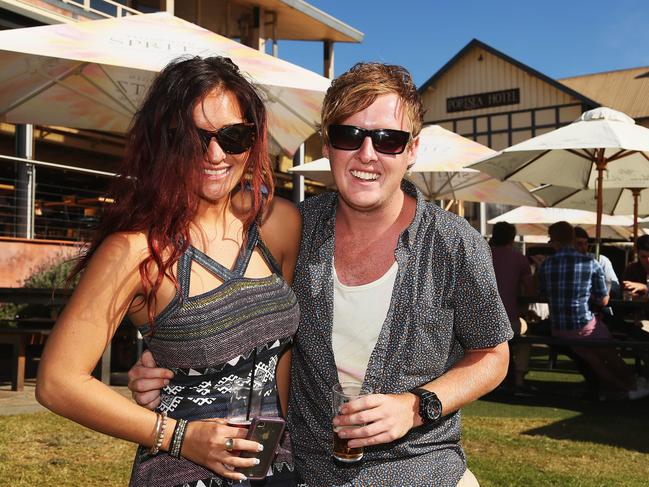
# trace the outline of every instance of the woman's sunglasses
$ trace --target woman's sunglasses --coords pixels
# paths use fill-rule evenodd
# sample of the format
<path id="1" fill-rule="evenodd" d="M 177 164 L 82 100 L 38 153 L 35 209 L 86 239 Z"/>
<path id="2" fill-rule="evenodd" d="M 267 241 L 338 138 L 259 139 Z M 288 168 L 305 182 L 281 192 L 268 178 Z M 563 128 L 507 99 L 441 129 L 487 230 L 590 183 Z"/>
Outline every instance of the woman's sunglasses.
<path id="1" fill-rule="evenodd" d="M 223 151 L 228 154 L 242 154 L 251 148 L 256 139 L 256 125 L 250 121 L 245 123 L 239 123 L 225 126 L 215 131 L 208 131 L 203 129 L 197 128 L 197 130 L 204 152 L 207 152 L 211 139 L 215 138 L 217 142 Z"/>
<path id="2" fill-rule="evenodd" d="M 329 126 L 327 132 L 330 144 L 335 148 L 341 150 L 356 150 L 360 148 L 365 138 L 370 137 L 372 141 L 374 149 L 380 153 L 394 155 L 401 154 L 406 148 L 411 136 L 409 132 L 392 129 L 378 129 L 370 130 L 348 125 L 341 125 L 335 124 Z"/>

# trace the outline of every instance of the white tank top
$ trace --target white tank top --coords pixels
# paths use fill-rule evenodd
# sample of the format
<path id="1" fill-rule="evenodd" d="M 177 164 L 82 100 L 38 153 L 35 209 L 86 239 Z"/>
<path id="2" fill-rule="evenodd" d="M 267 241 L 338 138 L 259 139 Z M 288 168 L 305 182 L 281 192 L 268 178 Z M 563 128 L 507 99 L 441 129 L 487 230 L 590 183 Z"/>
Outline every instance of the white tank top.
<path id="1" fill-rule="evenodd" d="M 370 356 L 374 348 L 387 315 L 398 268 L 396 260 L 388 271 L 378 279 L 367 284 L 356 286 L 346 286 L 339 281 L 334 266 L 334 298 L 333 313 L 332 346 L 338 373 L 339 381 L 353 380 L 363 382 Z"/>

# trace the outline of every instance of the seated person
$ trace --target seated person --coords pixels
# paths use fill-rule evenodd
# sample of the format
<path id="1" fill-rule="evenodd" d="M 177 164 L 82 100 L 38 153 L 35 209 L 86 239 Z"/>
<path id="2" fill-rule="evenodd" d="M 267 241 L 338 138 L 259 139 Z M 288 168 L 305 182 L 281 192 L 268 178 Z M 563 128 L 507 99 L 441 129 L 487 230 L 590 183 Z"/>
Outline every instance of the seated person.
<path id="1" fill-rule="evenodd" d="M 557 250 L 555 254 L 545 259 L 538 272 L 538 277 L 541 294 L 548 298 L 550 313 L 552 336 L 561 338 L 572 339 L 606 340 L 611 338 L 610 332 L 604 322 L 590 310 L 589 303 L 591 298 L 595 305 L 606 306 L 609 300 L 603 269 L 594 259 L 577 251 L 574 246 L 575 236 L 573 226 L 562 220 L 549 227 L 549 243 Z M 596 375 L 600 385 L 600 395 L 608 397 L 625 397 L 635 399 L 649 395 L 649 391 L 643 382 L 641 387 L 636 387 L 636 381 L 631 371 L 613 347 L 603 347 L 571 346 L 572 350 L 588 364 Z"/>
<path id="2" fill-rule="evenodd" d="M 516 234 L 516 227 L 508 222 L 499 222 L 494 225 L 490 242 L 492 257 L 496 278 L 499 293 L 508 315 L 515 336 L 519 336 L 525 332 L 522 327 L 518 303 L 518 296 L 522 294 L 528 296 L 534 295 L 534 288 L 531 270 L 527 258 L 513 248 L 514 241 Z M 520 343 L 510 346 L 510 363 L 509 376 L 513 379 L 515 391 L 521 390 L 524 386 L 524 377 L 528 370 L 530 350 L 529 344 Z"/>
<path id="3" fill-rule="evenodd" d="M 588 252 L 589 241 L 589 237 L 587 233 L 583 228 L 577 226 L 574 227 L 575 239 L 575 249 L 581 253 L 589 256 L 597 261 L 603 269 L 606 283 L 610 295 L 614 297 L 620 296 L 621 292 L 620 283 L 612 264 L 608 257 L 600 253 L 599 259 L 596 259 L 596 254 Z"/>
<path id="4" fill-rule="evenodd" d="M 624 272 L 623 279 L 623 283 L 624 289 L 630 291 L 633 296 L 638 296 L 647 295 L 647 276 L 649 273 L 649 235 L 642 235 L 637 240 L 637 261 L 627 265 Z"/>

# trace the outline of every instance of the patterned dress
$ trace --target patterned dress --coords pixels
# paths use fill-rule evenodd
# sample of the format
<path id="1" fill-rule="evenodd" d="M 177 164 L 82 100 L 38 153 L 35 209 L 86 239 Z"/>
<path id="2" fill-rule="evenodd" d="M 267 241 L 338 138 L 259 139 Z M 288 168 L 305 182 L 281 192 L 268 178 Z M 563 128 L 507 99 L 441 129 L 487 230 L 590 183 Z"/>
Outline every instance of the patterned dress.
<path id="1" fill-rule="evenodd" d="M 139 328 L 158 365 L 172 370 L 176 377 L 163 389 L 159 411 L 166 411 L 170 417 L 193 420 L 225 417 L 233 382 L 239 378 L 250 380 L 254 362 L 254 380 L 263 382 L 262 416 L 280 416 L 275 373 L 279 356 L 291 343 L 299 321 L 299 311 L 296 297 L 281 275 L 279 266 L 259 237 L 257 225 L 250 228 L 247 246 L 242 248 L 233 269 L 229 270 L 191 245 L 178 261 L 179 291 L 167 307 L 158 315 L 152 337 L 148 325 Z M 285 435 L 273 464 L 272 475 L 259 482 L 231 482 L 184 458 L 175 459 L 163 452 L 152 457 L 144 447 L 138 447 L 129 486 L 212 487 L 234 484 L 244 486 L 248 485 L 281 486 L 294 485 L 289 435 Z M 190 269 L 193 261 L 224 281 L 217 288 L 196 296 L 189 296 Z M 245 271 L 256 246 L 274 273 L 262 278 L 245 278 Z"/>

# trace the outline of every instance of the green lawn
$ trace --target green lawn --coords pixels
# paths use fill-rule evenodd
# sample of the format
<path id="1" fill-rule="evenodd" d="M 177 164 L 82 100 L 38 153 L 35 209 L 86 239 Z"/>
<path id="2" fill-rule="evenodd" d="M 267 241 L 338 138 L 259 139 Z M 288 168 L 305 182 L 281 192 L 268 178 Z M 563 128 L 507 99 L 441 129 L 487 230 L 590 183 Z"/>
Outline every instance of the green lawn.
<path id="1" fill-rule="evenodd" d="M 609 486 L 649 486 L 649 400 L 597 402 L 583 398 L 586 391 L 582 376 L 570 370 L 568 358 L 560 356 L 558 367 L 566 369 L 565 373 L 545 370 L 547 362 L 541 360 L 535 370 L 528 374 L 527 380 L 539 390 L 529 397 L 518 398 L 499 390 L 463 409 L 463 445 L 467 454 L 469 466 L 484 487 L 494 486 L 560 486 L 564 487 Z"/>
<path id="2" fill-rule="evenodd" d="M 545 372 L 538 368 L 527 376 L 530 383 L 539 389 L 533 396 L 519 398 L 497 391 L 463 410 L 463 443 L 471 470 L 475 473 L 482 487 L 523 486 L 527 487 L 546 486 L 577 487 L 598 486 L 649 486 L 649 400 L 597 403 L 580 398 L 585 389 L 581 376 L 572 372 Z M 15 487 L 40 485 L 51 486 L 127 486 L 135 446 L 95 433 L 47 412 L 15 416 L 0 416 L 0 484 Z"/>

